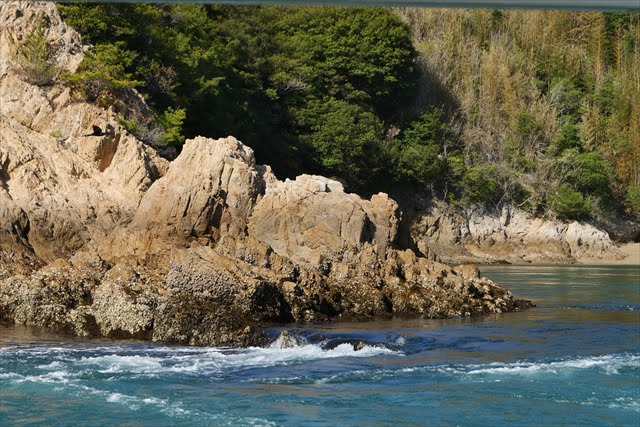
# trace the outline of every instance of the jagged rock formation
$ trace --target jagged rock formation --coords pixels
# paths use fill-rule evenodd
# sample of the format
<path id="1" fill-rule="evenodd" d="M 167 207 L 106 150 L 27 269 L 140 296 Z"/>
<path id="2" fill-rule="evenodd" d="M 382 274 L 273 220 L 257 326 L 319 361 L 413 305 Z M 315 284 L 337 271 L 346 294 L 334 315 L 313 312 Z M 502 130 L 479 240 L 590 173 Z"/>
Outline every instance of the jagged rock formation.
<path id="1" fill-rule="evenodd" d="M 465 215 L 453 211 L 442 205 L 432 205 L 414 214 L 410 222 L 410 235 L 418 250 L 431 259 L 437 259 L 443 262 L 490 263 L 573 263 L 588 259 L 621 259 L 625 257 L 606 232 L 589 224 L 574 222 L 567 223 L 551 219 L 537 218 L 518 209 L 506 207 L 496 214 L 482 209 L 478 209 Z"/>
<path id="2" fill-rule="evenodd" d="M 256 165 L 252 150 L 232 137 L 216 140 L 197 138 L 187 141 L 179 157 L 169 163 L 118 125 L 113 109 L 105 110 L 74 98 L 69 89 L 59 85 L 40 87 L 27 84 L 11 66 L 14 51 L 2 48 L 0 83 L 1 117 L 0 166 L 0 320 L 45 326 L 83 336 L 130 337 L 200 345 L 245 345 L 261 343 L 260 327 L 269 322 L 309 321 L 400 316 L 448 317 L 498 313 L 530 306 L 480 275 L 474 266 L 451 267 L 417 256 L 412 250 L 399 250 L 397 240 L 400 214 L 396 203 L 383 193 L 366 200 L 344 192 L 340 183 L 317 176 L 302 176 L 293 181 L 279 182 L 267 166 Z M 48 19 L 47 35 L 51 40 L 65 40 L 66 67 L 76 67 L 82 54 L 78 35 L 61 22 L 53 4 L 21 1 L 0 4 L 0 39 L 17 40 L 33 15 L 44 12 Z M 113 126 L 113 132 L 100 136 L 87 136 L 94 124 Z"/>
<path id="3" fill-rule="evenodd" d="M 319 176 L 302 175 L 294 181 L 276 182 L 268 187 L 265 196 L 254 210 L 250 225 L 251 235 L 270 246 L 277 254 L 296 262 L 320 264 L 324 254 L 335 254 L 346 249 L 358 251 L 367 241 L 384 250 L 396 240 L 398 208 L 396 203 L 383 193 L 373 196 L 369 202 L 354 195 L 345 195 L 342 185 L 338 182 Z"/>

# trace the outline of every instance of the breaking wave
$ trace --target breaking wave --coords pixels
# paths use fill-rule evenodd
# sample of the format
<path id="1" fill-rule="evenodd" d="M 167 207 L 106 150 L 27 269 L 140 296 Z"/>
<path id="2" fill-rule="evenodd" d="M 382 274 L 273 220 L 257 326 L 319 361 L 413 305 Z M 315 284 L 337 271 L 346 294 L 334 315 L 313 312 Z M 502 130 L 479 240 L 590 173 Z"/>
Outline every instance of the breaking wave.
<path id="1" fill-rule="evenodd" d="M 297 364 L 316 360 L 336 358 L 363 358 L 386 355 L 403 355 L 400 351 L 390 349 L 381 345 L 364 345 L 359 349 L 347 341 L 325 349 L 321 344 L 309 344 L 301 341 L 284 348 L 280 337 L 268 347 L 263 348 L 255 347 L 240 349 L 179 347 L 123 346 L 88 348 L 48 348 L 10 347 L 0 349 L 0 357 L 11 355 L 16 358 L 55 359 L 47 363 L 36 365 L 38 370 L 51 372 L 37 378 L 42 381 L 55 381 L 58 373 L 67 366 L 74 372 L 108 374 L 133 374 L 155 376 L 166 374 L 186 374 L 211 375 L 227 373 L 231 371 L 252 368 L 261 368 L 282 365 Z M 65 377 L 60 377 L 59 381 L 64 381 Z M 0 371 L 0 375 L 6 375 Z"/>

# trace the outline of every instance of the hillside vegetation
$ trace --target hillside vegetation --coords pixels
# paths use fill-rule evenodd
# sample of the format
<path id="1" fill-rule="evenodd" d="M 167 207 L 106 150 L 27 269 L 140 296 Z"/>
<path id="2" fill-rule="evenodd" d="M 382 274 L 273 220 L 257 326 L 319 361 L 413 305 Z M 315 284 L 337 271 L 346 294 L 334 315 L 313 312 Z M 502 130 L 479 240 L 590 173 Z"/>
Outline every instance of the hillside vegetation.
<path id="1" fill-rule="evenodd" d="M 161 137 L 150 138 L 152 143 L 180 145 L 185 137 L 234 135 L 255 149 L 258 162 L 271 164 L 281 179 L 303 172 L 319 173 L 341 179 L 349 190 L 365 193 L 387 190 L 394 185 L 408 185 L 458 206 L 512 203 L 537 214 L 554 213 L 569 220 L 609 216 L 625 212 L 640 216 L 640 16 L 627 14 L 335 8 L 245 7 L 182 5 L 109 4 L 105 5 L 58 5 L 66 21 L 81 32 L 93 46 L 77 74 L 61 77 L 87 98 L 107 106 L 123 87 L 137 87 L 155 112 Z M 134 131 L 141 133 L 138 117 L 121 118 Z"/>
<path id="2" fill-rule="evenodd" d="M 446 110 L 448 127 L 453 133 L 467 171 L 477 169 L 479 180 L 486 183 L 484 194 L 477 194 L 479 200 L 512 200 L 528 210 L 538 211 L 550 206 L 561 216 L 572 218 L 611 214 L 619 201 L 626 197 L 628 208 L 639 215 L 640 169 L 640 15 L 535 11 L 474 11 L 406 9 L 397 11 L 411 27 L 425 78 L 421 85 L 419 106 L 435 105 Z"/>

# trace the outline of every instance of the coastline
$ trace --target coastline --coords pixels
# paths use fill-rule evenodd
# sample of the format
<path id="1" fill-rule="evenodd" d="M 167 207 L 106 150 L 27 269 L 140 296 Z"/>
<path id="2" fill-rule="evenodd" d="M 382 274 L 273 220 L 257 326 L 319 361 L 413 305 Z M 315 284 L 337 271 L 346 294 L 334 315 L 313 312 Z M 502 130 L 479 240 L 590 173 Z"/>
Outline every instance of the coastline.
<path id="1" fill-rule="evenodd" d="M 619 250 L 626 256 L 622 259 L 606 258 L 592 258 L 586 257 L 577 259 L 578 264 L 591 265 L 634 265 L 640 267 L 640 243 L 628 243 L 620 245 Z"/>
<path id="2" fill-rule="evenodd" d="M 402 316 L 421 318 L 471 317 L 522 310 L 534 306 L 483 276 L 473 265 L 446 266 L 453 263 L 572 263 L 581 257 L 594 256 L 600 264 L 623 256 L 605 232 L 587 224 L 558 222 L 533 217 L 512 207 L 493 214 L 479 211 L 463 217 L 440 208 L 402 223 L 404 208 L 385 192 L 367 198 L 346 192 L 340 182 L 317 175 L 300 175 L 295 179 L 278 180 L 270 166 L 258 164 L 253 149 L 231 136 L 215 140 L 203 137 L 188 138 L 176 158 L 169 160 L 123 127 L 117 107 L 106 109 L 81 99 L 66 85 L 38 86 L 27 81 L 9 66 L 0 70 L 3 95 L 12 102 L 3 103 L 3 141 L 0 172 L 0 320 L 40 326 L 83 337 L 134 338 L 175 344 L 241 346 L 264 344 L 263 326 L 270 323 L 317 322 L 351 319 L 378 319 Z M 80 35 L 64 24 L 53 4 L 17 2 L 0 9 L 1 36 L 16 41 L 31 17 L 44 12 L 48 17 L 47 37 L 64 40 L 60 61 L 68 72 L 74 72 L 84 57 Z M 17 52 L 8 48 L 0 51 L 3 64 L 11 64 Z M 143 98 L 135 95 L 131 108 L 148 111 Z M 633 263 L 636 259 L 628 256 L 619 262 Z"/>

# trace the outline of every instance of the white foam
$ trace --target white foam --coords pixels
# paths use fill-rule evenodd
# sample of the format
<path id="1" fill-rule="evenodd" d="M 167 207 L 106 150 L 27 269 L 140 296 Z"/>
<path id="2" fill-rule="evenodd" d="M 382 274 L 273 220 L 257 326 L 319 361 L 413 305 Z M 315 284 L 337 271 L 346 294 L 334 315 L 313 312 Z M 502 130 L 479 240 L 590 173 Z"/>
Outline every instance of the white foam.
<path id="1" fill-rule="evenodd" d="M 60 361 L 54 361 L 48 364 L 42 365 L 37 366 L 38 369 L 45 369 L 49 370 L 51 369 L 60 368 L 62 365 Z"/>
<path id="2" fill-rule="evenodd" d="M 137 400 L 136 398 L 119 393 L 116 392 L 111 394 L 107 396 L 106 401 L 108 402 L 115 403 L 119 403 L 126 404 L 128 407 L 133 402 Z M 131 409 L 137 409 L 137 405 L 136 407 Z"/>
<path id="3" fill-rule="evenodd" d="M 381 355 L 403 354 L 381 347 L 367 346 L 357 352 L 350 343 L 341 344 L 330 350 L 324 350 L 316 345 L 304 345 L 285 348 L 253 348 L 231 351 L 212 350 L 196 357 L 177 357 L 181 362 L 167 369 L 174 372 L 186 371 L 223 371 L 229 369 L 240 368 L 265 367 L 324 359 L 344 357 L 371 357 Z"/>
<path id="4" fill-rule="evenodd" d="M 64 371 L 53 371 L 45 374 L 39 375 L 32 375 L 20 376 L 14 377 L 13 382 L 18 383 L 26 382 L 41 383 L 47 383 L 66 384 L 70 382 L 70 377 L 74 376 L 72 373 Z"/>
<path id="5" fill-rule="evenodd" d="M 225 414 L 213 414 L 205 413 L 195 410 L 188 410 L 183 407 L 183 403 L 179 401 L 172 402 L 168 399 L 162 399 L 154 397 L 138 397 L 115 392 L 110 392 L 94 389 L 87 387 L 81 387 L 92 394 L 104 396 L 106 401 L 108 402 L 122 405 L 132 410 L 138 410 L 144 406 L 149 406 L 154 408 L 160 412 L 173 418 L 188 417 L 192 420 L 195 418 L 210 423 L 213 419 L 225 424 L 229 423 L 232 425 L 240 424 L 251 425 L 275 425 L 275 423 L 265 420 L 257 418 L 247 417 L 240 418 L 230 417 Z"/>
<path id="6" fill-rule="evenodd" d="M 395 340 L 393 344 L 397 346 L 404 346 L 406 342 L 406 338 L 405 337 L 401 335 Z"/>
<path id="7" fill-rule="evenodd" d="M 495 376 L 488 379 L 492 382 L 502 382 L 501 376 L 508 375 L 520 375 L 524 376 L 537 375 L 555 375 L 560 373 L 590 369 L 596 369 L 607 375 L 619 374 L 619 370 L 625 368 L 640 368 L 640 356 L 628 355 L 604 355 L 606 356 L 589 357 L 547 362 L 522 362 L 461 365 L 436 365 L 416 366 L 399 369 L 382 369 L 344 372 L 336 375 L 319 378 L 298 377 L 294 378 L 269 378 L 267 382 L 285 382 L 295 381 L 323 383 L 365 378 L 369 380 L 378 380 L 388 378 L 395 378 L 423 373 L 434 373 L 453 376 L 467 375 L 471 377 L 477 377 L 476 381 L 484 382 L 485 376 Z"/>
<path id="8" fill-rule="evenodd" d="M 640 412 L 640 400 L 632 398 L 626 397 L 617 398 L 615 403 L 612 403 L 607 406 L 610 408 L 620 408 L 625 409 L 632 410 L 636 412 Z"/>
<path id="9" fill-rule="evenodd" d="M 30 376 L 28 380 L 44 382 L 62 382 L 67 379 L 64 370 L 68 370 L 78 375 L 78 368 L 103 374 L 116 374 L 139 375 L 143 377 L 156 377 L 163 374 L 186 373 L 211 374 L 219 374 L 235 370 L 302 363 L 316 360 L 347 357 L 364 358 L 385 355 L 403 355 L 401 351 L 396 351 L 380 346 L 366 346 L 358 351 L 349 343 L 341 344 L 332 349 L 324 350 L 319 346 L 297 342 L 293 346 L 279 349 L 277 344 L 267 348 L 254 347 L 241 349 L 176 347 L 138 348 L 105 347 L 102 351 L 98 348 L 85 349 L 39 348 L 21 350 L 31 357 L 47 353 L 47 357 L 54 356 L 56 360 L 47 364 L 39 364 L 36 368 L 52 372 L 41 375 Z"/>
<path id="10" fill-rule="evenodd" d="M 75 363 L 79 365 L 91 365 L 100 368 L 99 372 L 104 373 L 111 373 L 130 372 L 141 373 L 154 372 L 161 369 L 161 359 L 152 357 L 135 355 L 131 356 L 125 356 L 112 354 L 108 355 L 95 357 L 83 357 Z"/>
<path id="11" fill-rule="evenodd" d="M 527 362 L 501 363 L 493 363 L 486 365 L 470 365 L 471 369 L 466 371 L 467 374 L 537 374 L 541 373 L 546 374 L 555 374 L 562 371 L 590 369 L 597 368 L 602 370 L 608 375 L 618 374 L 619 369 L 627 367 L 636 368 L 640 367 L 640 356 L 628 355 L 605 355 L 607 356 L 588 357 L 543 363 Z"/>
<path id="12" fill-rule="evenodd" d="M 299 347 L 307 343 L 301 338 L 291 334 L 287 331 L 283 331 L 278 337 L 278 338 L 269 345 L 268 348 L 275 349 L 284 349 L 288 348 Z"/>
<path id="13" fill-rule="evenodd" d="M 22 378 L 22 376 L 16 373 L 10 372 L 6 373 L 0 373 L 0 379 L 7 379 L 18 378 Z"/>
<path id="14" fill-rule="evenodd" d="M 133 410 L 137 410 L 144 406 L 150 406 L 154 407 L 160 412 L 173 417 L 193 414 L 196 412 L 187 410 L 182 407 L 182 401 L 171 402 L 167 399 L 162 399 L 154 397 L 141 397 L 133 396 L 117 392 L 102 390 L 91 387 L 81 384 L 71 384 L 71 388 L 78 390 L 77 396 L 82 397 L 88 395 L 98 396 L 105 399 L 107 402 L 121 405 Z"/>

